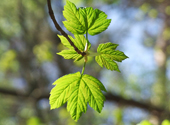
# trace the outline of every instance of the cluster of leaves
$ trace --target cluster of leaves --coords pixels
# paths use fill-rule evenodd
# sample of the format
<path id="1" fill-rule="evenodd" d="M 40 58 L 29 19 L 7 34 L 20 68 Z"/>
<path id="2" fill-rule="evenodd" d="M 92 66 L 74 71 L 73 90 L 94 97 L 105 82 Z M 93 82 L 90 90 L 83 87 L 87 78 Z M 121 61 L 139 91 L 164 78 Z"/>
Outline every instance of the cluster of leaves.
<path id="1" fill-rule="evenodd" d="M 111 21 L 110 19 L 107 19 L 107 15 L 99 9 L 94 9 L 90 7 L 84 8 L 83 7 L 77 8 L 74 4 L 67 0 L 65 7 L 64 8 L 63 14 L 66 19 L 63 23 L 67 30 L 74 34 L 74 39 L 71 35 L 69 37 L 77 48 L 82 52 L 86 53 L 85 57 L 77 53 L 64 36 L 58 35 L 63 45 L 69 49 L 60 51 L 62 52 L 57 53 L 62 56 L 66 59 L 73 59 L 78 62 L 80 59 L 85 58 L 84 65 L 82 73 L 79 72 L 71 74 L 66 75 L 60 78 L 52 84 L 56 86 L 51 90 L 50 101 L 51 109 L 58 108 L 67 102 L 67 109 L 70 113 L 71 117 L 76 121 L 79 119 L 83 112 L 85 113 L 87 109 L 87 102 L 95 110 L 100 113 L 104 105 L 105 97 L 102 92 L 106 90 L 102 83 L 97 79 L 90 75 L 84 74 L 84 70 L 87 59 L 90 55 L 90 51 L 91 45 L 88 39 L 88 34 L 95 35 L 100 33 L 107 29 Z M 96 62 L 102 67 L 105 66 L 107 69 L 119 71 L 118 65 L 115 61 L 121 62 L 128 57 L 121 51 L 115 50 L 118 45 L 109 42 L 107 43 L 103 43 L 98 46 L 97 51 L 95 58 Z M 83 35 L 86 34 L 86 37 Z"/>

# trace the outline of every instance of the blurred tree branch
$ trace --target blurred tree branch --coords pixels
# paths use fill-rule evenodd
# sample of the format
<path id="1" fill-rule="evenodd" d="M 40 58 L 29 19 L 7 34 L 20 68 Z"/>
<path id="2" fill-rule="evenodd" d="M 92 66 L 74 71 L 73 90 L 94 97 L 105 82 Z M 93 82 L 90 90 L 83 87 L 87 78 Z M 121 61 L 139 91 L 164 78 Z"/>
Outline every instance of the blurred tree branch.
<path id="1" fill-rule="evenodd" d="M 128 106 L 137 107 L 145 110 L 157 116 L 159 116 L 163 114 L 170 115 L 170 111 L 166 110 L 166 109 L 161 107 L 155 106 L 149 103 L 145 103 L 137 101 L 131 99 L 127 99 L 121 96 L 110 93 L 107 93 L 106 95 L 105 93 L 106 101 L 115 102 L 119 104 L 119 105 Z M 49 92 L 47 93 L 42 92 L 44 91 L 38 90 L 38 92 L 41 92 L 37 94 L 37 90 L 35 93 L 24 93 L 17 90 L 12 90 L 8 89 L 0 88 L 0 93 L 2 94 L 14 96 L 19 97 L 30 98 L 30 97 L 35 99 L 35 101 L 37 101 L 41 99 L 48 98 L 49 98 Z"/>
<path id="2" fill-rule="evenodd" d="M 153 114 L 157 116 L 161 115 L 163 113 L 164 115 L 164 113 L 168 115 L 170 115 L 170 111 L 168 111 L 165 109 L 161 107 L 155 106 L 150 103 L 145 103 L 137 101 L 131 99 L 127 99 L 121 96 L 112 94 L 113 93 L 108 93 L 104 96 L 106 97 L 106 101 L 114 101 L 119 104 L 121 105 L 130 106 L 137 107 L 145 110 L 152 113 Z"/>
<path id="3" fill-rule="evenodd" d="M 0 93 L 3 94 L 7 95 L 18 96 L 27 97 L 27 95 L 23 93 L 16 90 L 12 90 L 8 89 L 0 88 Z"/>

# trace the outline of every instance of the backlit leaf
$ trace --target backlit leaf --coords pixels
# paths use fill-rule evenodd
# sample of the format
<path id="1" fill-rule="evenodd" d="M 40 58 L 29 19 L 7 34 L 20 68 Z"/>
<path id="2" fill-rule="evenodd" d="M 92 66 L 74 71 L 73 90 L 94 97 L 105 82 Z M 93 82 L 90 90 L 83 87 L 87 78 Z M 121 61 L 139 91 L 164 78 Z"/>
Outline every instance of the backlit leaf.
<path id="1" fill-rule="evenodd" d="M 120 72 L 120 71 L 116 62 L 113 61 L 117 61 L 120 62 L 122 61 L 127 58 L 128 58 L 123 52 L 116 50 L 115 50 L 118 45 L 116 44 L 114 44 L 110 42 L 104 44 L 100 44 L 98 48 L 97 47 L 97 51 L 99 55 L 96 56 L 95 59 L 98 64 L 102 67 L 104 66 L 108 69 L 111 70 L 115 70 Z"/>
<path id="2" fill-rule="evenodd" d="M 76 7 L 72 2 L 68 1 L 67 0 L 65 7 L 64 5 L 64 9 L 63 14 L 66 19 L 66 21 L 63 21 L 64 25 L 67 29 L 69 31 L 73 33 L 74 34 L 84 34 L 88 32 L 91 35 L 95 35 L 100 33 L 106 30 L 109 25 L 111 21 L 111 19 L 107 19 L 106 20 L 107 16 L 105 13 L 98 9 L 93 9 L 92 7 L 82 8 L 84 7 L 76 8 Z"/>
<path id="3" fill-rule="evenodd" d="M 81 75 L 80 72 L 79 72 L 71 74 L 67 75 L 66 75 L 60 78 L 53 83 L 53 85 L 57 85 L 51 90 L 50 101 L 51 109 L 53 109 L 58 108 L 64 104 L 68 101 L 67 105 L 67 109 L 70 113 L 71 117 L 76 121 L 79 119 L 83 112 L 85 113 L 87 109 L 87 103 L 89 103 L 89 104 L 92 108 L 100 113 L 104 105 L 104 102 L 105 98 L 101 90 L 106 91 L 105 87 L 103 85 L 100 81 L 93 77 L 89 75 L 85 74 L 86 75 Z"/>
<path id="4" fill-rule="evenodd" d="M 92 11 L 95 11 L 96 15 L 96 17 L 94 21 L 93 22 L 93 26 L 92 24 L 89 28 L 88 26 L 88 33 L 91 35 L 95 35 L 100 33 L 106 30 L 109 25 L 110 25 L 111 19 L 107 19 L 106 20 L 107 16 L 105 13 L 98 9 L 96 9 Z"/>

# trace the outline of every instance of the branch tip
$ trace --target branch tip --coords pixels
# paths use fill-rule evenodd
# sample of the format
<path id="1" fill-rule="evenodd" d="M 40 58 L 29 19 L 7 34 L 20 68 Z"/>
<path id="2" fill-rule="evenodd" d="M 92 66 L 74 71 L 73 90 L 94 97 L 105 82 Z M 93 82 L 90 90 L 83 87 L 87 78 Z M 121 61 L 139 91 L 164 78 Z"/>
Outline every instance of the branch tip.
<path id="1" fill-rule="evenodd" d="M 62 29 L 59 25 L 55 18 L 54 13 L 51 6 L 51 0 L 47 0 L 47 2 L 49 14 L 57 30 L 60 31 L 61 34 L 67 39 L 71 46 L 73 46 L 74 50 L 79 54 L 82 54 L 80 55 L 84 56 L 87 54 L 85 52 L 81 52 L 74 44 L 68 36 Z"/>

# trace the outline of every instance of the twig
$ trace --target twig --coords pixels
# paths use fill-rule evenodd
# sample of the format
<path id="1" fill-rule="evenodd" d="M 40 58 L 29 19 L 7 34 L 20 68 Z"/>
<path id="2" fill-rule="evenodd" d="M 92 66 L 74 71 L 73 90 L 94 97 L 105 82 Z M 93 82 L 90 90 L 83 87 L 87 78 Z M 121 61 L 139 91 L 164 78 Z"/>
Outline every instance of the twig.
<path id="1" fill-rule="evenodd" d="M 67 39 L 71 46 L 73 46 L 75 51 L 79 54 L 82 54 L 80 55 L 84 56 L 87 54 L 85 52 L 81 52 L 74 44 L 68 36 L 62 29 L 57 22 L 54 15 L 51 5 L 51 0 L 47 0 L 47 1 L 48 6 L 49 14 L 57 30 L 60 31 L 61 34 Z"/>

